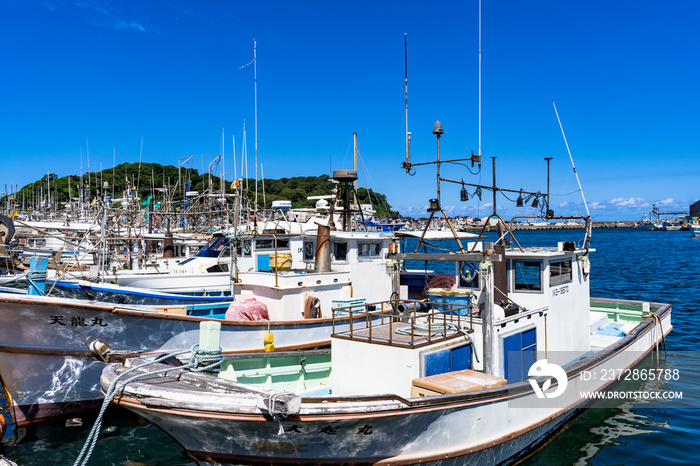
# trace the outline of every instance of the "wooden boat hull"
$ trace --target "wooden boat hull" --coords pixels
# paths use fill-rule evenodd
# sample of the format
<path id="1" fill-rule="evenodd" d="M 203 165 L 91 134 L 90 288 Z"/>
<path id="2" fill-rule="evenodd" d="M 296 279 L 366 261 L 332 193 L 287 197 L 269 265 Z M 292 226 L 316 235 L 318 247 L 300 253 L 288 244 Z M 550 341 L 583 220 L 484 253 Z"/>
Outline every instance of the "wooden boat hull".
<path id="1" fill-rule="evenodd" d="M 99 387 L 99 379 L 105 364 L 96 360 L 85 345 L 86 338 L 91 337 L 105 340 L 116 350 L 155 352 L 187 350 L 199 342 L 199 322 L 209 319 L 210 315 L 191 316 L 157 312 L 156 308 L 123 306 L 57 298 L 34 297 L 0 294 L 0 373 L 15 424 L 20 425 L 82 410 L 100 403 L 102 398 Z M 315 347 L 329 344 L 333 326 L 332 318 L 271 322 L 270 330 L 273 334 L 275 346 L 280 349 L 298 349 Z M 268 322 L 245 322 L 220 320 L 222 324 L 221 345 L 224 352 L 264 351 L 264 334 L 268 331 Z M 336 318 L 335 326 L 337 331 L 349 331 L 349 318 Z M 356 328 L 362 323 L 356 318 L 354 324 Z"/>
<path id="2" fill-rule="evenodd" d="M 645 319 L 629 334 L 606 348 L 590 354 L 566 368 L 569 388 L 557 399 L 539 400 L 527 380 L 507 386 L 468 392 L 408 399 L 386 396 L 303 398 L 300 413 L 281 420 L 285 433 L 279 434 L 279 424 L 265 410 L 219 407 L 210 410 L 164 402 L 167 395 L 152 390 L 146 398 L 129 392 L 129 384 L 116 402 L 149 420 L 174 437 L 191 457 L 201 460 L 224 462 L 343 464 L 499 464 L 513 462 L 530 452 L 560 428 L 591 401 L 581 393 L 602 391 L 616 381 L 580 377 L 584 371 L 611 371 L 633 367 L 661 341 L 663 334 L 671 331 L 671 307 L 665 304 L 658 311 L 661 325 L 652 318 Z M 105 390 L 114 375 L 109 366 L 103 375 L 101 385 Z"/>

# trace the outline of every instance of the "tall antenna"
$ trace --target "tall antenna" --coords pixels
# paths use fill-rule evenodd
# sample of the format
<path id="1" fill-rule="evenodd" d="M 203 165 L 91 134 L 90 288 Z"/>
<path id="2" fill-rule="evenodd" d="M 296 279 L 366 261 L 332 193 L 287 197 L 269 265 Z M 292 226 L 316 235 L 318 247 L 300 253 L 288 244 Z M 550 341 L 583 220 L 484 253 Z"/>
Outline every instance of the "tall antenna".
<path id="1" fill-rule="evenodd" d="M 404 84 L 405 92 L 405 97 L 406 131 L 406 160 L 407 164 L 410 164 L 410 138 L 411 134 L 408 130 L 408 102 L 407 79 L 407 33 L 405 33 L 405 86 Z"/>
<path id="2" fill-rule="evenodd" d="M 252 64 L 254 65 L 254 81 L 255 85 L 254 90 L 254 97 L 255 101 L 254 108 L 254 135 L 255 139 L 254 143 L 255 147 L 255 209 L 257 209 L 257 183 L 258 179 L 257 172 L 257 154 L 258 150 L 257 137 L 257 62 L 256 60 L 257 56 L 256 49 L 257 43 L 255 38 L 254 40 L 254 57 L 252 61 L 245 65 L 239 68 L 242 69 Z"/>
<path id="3" fill-rule="evenodd" d="M 481 54 L 481 0 L 479 0 L 479 9 L 478 32 L 479 36 L 478 49 L 478 59 L 479 63 L 478 80 L 478 133 L 478 155 L 481 156 L 481 69 L 482 61 Z"/>
<path id="4" fill-rule="evenodd" d="M 221 170 L 221 182 L 222 198 L 226 197 L 225 196 L 225 157 L 225 130 L 226 129 L 222 128 L 222 154 L 221 163 L 222 161 Z"/>
<path id="5" fill-rule="evenodd" d="M 90 181 L 90 170 L 89 149 L 89 140 L 86 136 L 87 163 L 87 201 L 89 202 L 91 196 Z"/>
<path id="6" fill-rule="evenodd" d="M 142 157 L 143 141 L 143 135 L 141 139 L 140 152 L 139 159 L 138 174 L 136 186 L 136 192 L 135 194 L 137 198 L 138 196 L 138 192 L 140 185 L 140 174 Z"/>
<path id="7" fill-rule="evenodd" d="M 233 134 L 232 137 L 232 147 L 233 155 L 232 155 L 234 162 L 234 180 L 237 180 L 237 168 L 235 152 L 235 134 Z"/>
<path id="8" fill-rule="evenodd" d="M 257 183 L 258 178 L 257 175 L 257 169 L 258 147 L 257 124 L 257 76 L 256 45 L 256 41 L 254 38 L 254 74 L 255 88 L 254 92 L 255 102 L 254 110 L 255 126 L 254 130 L 255 136 L 255 197 L 255 210 L 257 211 L 258 196 Z"/>
<path id="9" fill-rule="evenodd" d="M 116 147 L 114 147 L 113 152 L 113 160 L 112 179 L 112 188 L 111 195 L 113 199 L 114 197 L 115 174 L 116 154 Z"/>

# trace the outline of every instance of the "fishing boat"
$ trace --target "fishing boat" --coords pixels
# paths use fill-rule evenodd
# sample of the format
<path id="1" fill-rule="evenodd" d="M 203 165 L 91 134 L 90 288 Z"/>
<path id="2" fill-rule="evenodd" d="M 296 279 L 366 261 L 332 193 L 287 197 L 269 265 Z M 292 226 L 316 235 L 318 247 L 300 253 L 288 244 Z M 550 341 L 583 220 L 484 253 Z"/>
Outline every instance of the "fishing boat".
<path id="1" fill-rule="evenodd" d="M 635 226 L 635 229 L 645 231 L 650 231 L 655 229 L 655 223 L 650 219 L 648 215 L 644 214 L 643 214 L 642 218 L 639 223 Z"/>
<path id="2" fill-rule="evenodd" d="M 236 279 L 228 283 L 235 301 L 166 306 L 143 306 L 42 296 L 24 296 L 0 294 L 0 374 L 15 423 L 19 425 L 83 410 L 99 404 L 102 398 L 97 384 L 103 365 L 86 346 L 86 341 L 105 340 L 117 351 L 155 352 L 188 349 L 197 342 L 197 329 L 200 321 L 214 319 L 222 322 L 222 347 L 225 352 L 263 351 L 265 333 L 273 333 L 276 348 L 289 350 L 329 345 L 331 332 L 350 328 L 350 318 L 346 315 L 334 318 L 334 308 L 386 300 L 393 295 L 406 297 L 406 289 L 401 289 L 398 266 L 385 258 L 390 250 L 395 250 L 398 240 L 388 233 L 372 232 L 332 231 L 328 225 L 317 225 L 317 237 L 305 237 L 294 252 L 300 254 L 301 269 L 294 269 L 277 255 L 271 260 L 275 248 L 267 248 L 267 266 L 233 275 Z M 383 307 L 375 307 L 373 316 L 386 311 Z M 264 260 L 261 254 L 253 258 L 260 263 Z M 107 285 L 94 284 L 96 291 Z"/>
<path id="3" fill-rule="evenodd" d="M 680 220 L 664 220 L 658 223 L 657 222 L 655 229 L 661 231 L 680 231 L 683 226 L 683 222 Z"/>
<path id="4" fill-rule="evenodd" d="M 272 354 L 240 360 L 224 359 L 218 376 L 176 368 L 150 376 L 150 372 L 164 367 L 155 365 L 139 367 L 142 359 L 106 366 L 99 383 L 105 392 L 127 368 L 140 377 L 118 388 L 114 402 L 140 415 L 170 434 L 192 458 L 200 461 L 314 464 L 409 464 L 435 462 L 442 464 L 501 464 L 517 461 L 542 444 L 590 402 L 591 395 L 605 390 L 617 381 L 606 374 L 628 371 L 659 345 L 672 327 L 670 304 L 589 298 L 591 248 L 564 243 L 554 247 L 487 249 L 448 258 L 456 262 L 455 277 L 468 300 L 457 301 L 446 292 L 431 302 L 432 312 L 419 312 L 416 301 L 393 300 L 393 313 L 363 328 L 337 329 L 331 340 L 330 360 L 318 354 Z M 509 291 L 505 301 L 499 301 L 494 283 L 505 277 Z M 417 258 L 410 252 L 392 255 L 397 261 Z M 477 275 L 464 271 L 464 262 L 477 266 Z M 362 308 L 350 314 L 364 322 Z"/>
<path id="5" fill-rule="evenodd" d="M 691 225 L 690 223 L 691 235 L 695 237 L 696 237 L 700 236 L 700 220 L 696 219 Z"/>
<path id="6" fill-rule="evenodd" d="M 496 210 L 498 187 L 453 180 L 456 184 L 492 191 L 494 212 L 484 223 L 498 225 L 498 242 L 483 241 L 484 226 L 475 241 L 465 245 L 454 235 L 457 251 L 419 252 L 435 215 L 442 213 L 448 233 L 456 233 L 440 202 L 440 183 L 450 181 L 440 170 L 440 163 L 456 162 L 439 158 L 442 124 L 436 121 L 433 132 L 437 137 L 437 197 L 429 200 L 429 216 L 414 252 L 391 250 L 387 256 L 400 270 L 402 262 L 447 263 L 447 272 L 439 275 L 442 286 L 427 289 L 427 300 L 407 300 L 398 293 L 372 305 L 392 310 L 377 321 L 366 318 L 369 309 L 335 309 L 351 317 L 349 330 L 336 328 L 331 337 L 330 361 L 302 355 L 266 356 L 241 363 L 224 358 L 220 374 L 190 373 L 192 367 L 159 366 L 153 361 L 131 360 L 106 366 L 99 383 L 108 400 L 140 415 L 173 437 L 190 457 L 200 461 L 269 464 L 504 464 L 516 462 L 540 446 L 591 402 L 591 398 L 615 384 L 618 378 L 607 376 L 630 370 L 661 343 L 672 328 L 670 304 L 590 297 L 592 217 L 568 217 L 585 221 L 583 242 L 568 241 L 523 248 Z M 547 220 L 567 220 L 552 214 L 549 193 L 509 191 L 542 199 Z M 481 168 L 481 155 L 472 153 L 470 160 Z M 414 172 L 408 151 L 404 169 Z M 354 321 L 366 323 L 363 329 L 353 327 Z"/>

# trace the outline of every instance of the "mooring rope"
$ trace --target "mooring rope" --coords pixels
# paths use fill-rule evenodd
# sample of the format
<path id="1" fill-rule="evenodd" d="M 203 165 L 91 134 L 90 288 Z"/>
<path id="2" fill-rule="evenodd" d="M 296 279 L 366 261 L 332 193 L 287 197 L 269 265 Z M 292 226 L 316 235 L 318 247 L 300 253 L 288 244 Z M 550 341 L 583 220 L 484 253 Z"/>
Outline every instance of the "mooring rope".
<path id="1" fill-rule="evenodd" d="M 28 282 L 39 295 L 43 296 L 46 294 L 41 291 L 35 281 L 42 282 L 42 280 L 45 284 L 47 277 L 47 271 L 29 271 L 26 276 Z"/>
<path id="2" fill-rule="evenodd" d="M 282 393 L 278 393 L 271 396 L 268 401 L 268 410 L 273 419 L 279 424 L 278 436 L 283 435 L 285 431 L 283 425 L 279 416 L 275 414 L 274 408 L 278 398 Z"/>
<path id="3" fill-rule="evenodd" d="M 139 365 L 126 370 L 114 378 L 106 392 L 102 406 L 93 426 L 82 448 L 80 453 L 74 463 L 74 466 L 82 466 L 86 465 L 93 451 L 97 441 L 102 423 L 104 414 L 112 399 L 116 396 L 117 392 L 122 390 L 129 383 L 140 378 L 174 370 L 188 369 L 195 372 L 206 371 L 213 371 L 217 370 L 223 360 L 220 347 L 218 350 L 201 350 L 198 345 L 194 345 L 190 350 L 186 350 L 174 353 L 169 353 L 154 360 Z M 189 361 L 186 365 L 161 369 L 136 375 L 127 379 L 117 386 L 118 381 L 129 373 L 136 371 L 144 367 L 161 362 L 171 357 L 177 356 L 189 352 L 191 353 Z"/>

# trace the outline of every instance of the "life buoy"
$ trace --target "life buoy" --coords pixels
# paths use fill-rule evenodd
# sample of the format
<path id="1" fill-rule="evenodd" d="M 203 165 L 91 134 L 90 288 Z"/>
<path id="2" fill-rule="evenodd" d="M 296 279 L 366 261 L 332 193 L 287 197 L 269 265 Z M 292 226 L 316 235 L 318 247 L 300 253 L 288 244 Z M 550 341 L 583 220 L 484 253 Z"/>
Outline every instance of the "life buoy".
<path id="1" fill-rule="evenodd" d="M 14 235 L 15 231 L 14 223 L 11 217 L 0 213 L 0 244 L 9 244 L 12 239 Z"/>
<path id="2" fill-rule="evenodd" d="M 303 314 L 305 319 L 316 318 L 321 318 L 322 314 L 320 304 L 320 300 L 313 296 L 308 296 L 305 300 L 304 306 L 304 310 Z"/>
<path id="3" fill-rule="evenodd" d="M 464 263 L 463 261 L 460 270 L 460 277 L 463 281 L 467 283 L 471 283 L 474 279 L 477 273 L 476 268 L 470 263 L 465 261 Z"/>
<path id="4" fill-rule="evenodd" d="M 304 245 L 305 253 L 305 257 L 308 258 L 313 258 L 314 251 L 314 247 L 313 243 L 307 241 Z"/>

